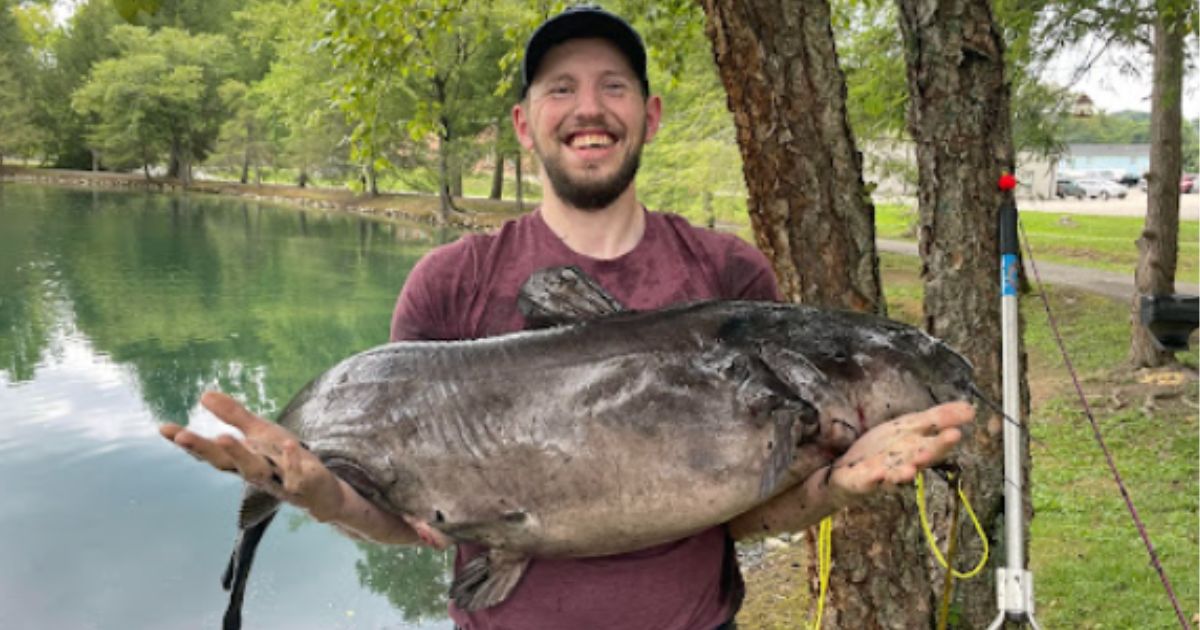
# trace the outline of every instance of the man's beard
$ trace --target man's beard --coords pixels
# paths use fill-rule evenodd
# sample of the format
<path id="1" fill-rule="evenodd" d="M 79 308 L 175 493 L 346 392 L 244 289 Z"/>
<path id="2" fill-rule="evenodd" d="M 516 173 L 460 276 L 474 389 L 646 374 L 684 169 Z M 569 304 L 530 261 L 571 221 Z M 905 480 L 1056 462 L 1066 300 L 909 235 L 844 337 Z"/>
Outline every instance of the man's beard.
<path id="1" fill-rule="evenodd" d="M 610 177 L 597 181 L 575 181 L 562 167 L 560 161 L 547 158 L 538 150 L 538 154 L 553 189 L 557 196 L 572 207 L 582 210 L 598 210 L 606 207 L 618 198 L 629 186 L 636 176 L 640 163 L 641 146 L 639 142 L 637 147 L 622 163 L 617 171 Z"/>

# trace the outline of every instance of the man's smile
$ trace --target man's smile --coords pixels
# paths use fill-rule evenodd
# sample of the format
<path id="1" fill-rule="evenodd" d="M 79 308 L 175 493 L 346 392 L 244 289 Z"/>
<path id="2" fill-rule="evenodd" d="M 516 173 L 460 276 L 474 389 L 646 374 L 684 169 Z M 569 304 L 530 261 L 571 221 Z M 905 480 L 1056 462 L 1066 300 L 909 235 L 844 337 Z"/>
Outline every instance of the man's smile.
<path id="1" fill-rule="evenodd" d="M 592 160 L 604 158 L 614 150 L 618 141 L 616 135 L 601 129 L 586 129 L 567 134 L 564 143 L 575 155 L 586 160 Z"/>
<path id="2" fill-rule="evenodd" d="M 568 144 L 573 148 L 601 148 L 610 146 L 615 143 L 615 139 L 609 134 L 602 132 L 587 131 L 570 135 L 568 139 Z"/>

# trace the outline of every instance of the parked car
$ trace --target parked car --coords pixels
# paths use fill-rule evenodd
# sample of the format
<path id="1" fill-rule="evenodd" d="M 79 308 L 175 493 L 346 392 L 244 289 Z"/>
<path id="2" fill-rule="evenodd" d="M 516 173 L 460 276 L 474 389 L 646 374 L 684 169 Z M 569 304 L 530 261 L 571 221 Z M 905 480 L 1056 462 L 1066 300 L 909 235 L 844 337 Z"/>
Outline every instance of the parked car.
<path id="1" fill-rule="evenodd" d="M 1117 182 L 1129 188 L 1137 186 L 1142 177 L 1132 172 L 1126 172 L 1118 178 Z"/>
<path id="2" fill-rule="evenodd" d="M 1195 193 L 1200 192 L 1200 186 L 1197 185 L 1197 174 L 1186 174 L 1186 173 L 1181 176 L 1180 187 L 1180 193 Z"/>
<path id="3" fill-rule="evenodd" d="M 1076 182 L 1084 191 L 1088 198 L 1098 198 L 1106 200 L 1113 197 L 1120 198 L 1126 197 L 1127 193 L 1127 189 L 1123 186 L 1114 182 L 1098 179 L 1081 179 Z"/>
<path id="4" fill-rule="evenodd" d="M 1056 196 L 1059 198 L 1073 197 L 1079 199 L 1084 199 L 1086 196 L 1086 191 L 1073 180 L 1069 179 L 1058 179 L 1056 183 Z"/>

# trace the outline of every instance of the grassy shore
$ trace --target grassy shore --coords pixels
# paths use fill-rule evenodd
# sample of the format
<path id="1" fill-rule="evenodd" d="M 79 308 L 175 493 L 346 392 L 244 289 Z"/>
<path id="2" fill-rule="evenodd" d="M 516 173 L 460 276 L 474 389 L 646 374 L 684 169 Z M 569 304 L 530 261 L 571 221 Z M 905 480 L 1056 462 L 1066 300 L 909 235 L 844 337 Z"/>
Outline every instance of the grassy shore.
<path id="1" fill-rule="evenodd" d="M 1035 515 L 1031 523 L 1029 560 L 1034 579 L 1038 619 L 1045 628 L 1177 629 L 1176 618 L 1110 473 L 1066 373 L 1039 300 L 1029 296 L 1023 303 L 1033 409 L 1030 417 L 1032 470 L 1030 484 Z M 1200 357 L 1195 349 L 1179 356 L 1187 367 L 1181 372 L 1134 373 L 1125 367 L 1129 325 L 1127 306 L 1090 293 L 1051 289 L 1048 298 L 1105 439 L 1189 619 L 1197 614 L 1200 597 L 1198 524 L 1200 461 L 1195 370 Z M 799 544 L 769 554 L 759 567 L 746 571 L 748 598 L 738 623 L 744 628 L 781 630 L 807 627 L 816 606 L 807 596 L 807 577 L 801 568 L 807 545 Z M 920 313 L 921 287 L 915 258 L 884 254 L 881 271 L 891 315 L 915 323 Z"/>
<path id="2" fill-rule="evenodd" d="M 1140 217 L 1116 217 L 1034 212 L 1022 212 L 1020 219 L 1036 259 L 1065 264 L 1123 273 L 1133 274 L 1139 256 L 1135 242 L 1142 230 L 1145 221 Z M 916 211 L 907 206 L 892 204 L 881 204 L 876 207 L 877 235 L 881 238 L 915 240 Z M 1194 283 L 1200 271 L 1200 221 L 1181 221 L 1177 272 L 1176 278 Z"/>
<path id="3" fill-rule="evenodd" d="M 313 185 L 303 188 L 288 184 L 241 184 L 237 182 L 203 180 L 194 182 L 186 188 L 188 193 L 229 195 L 264 201 L 339 211 L 353 212 L 426 223 L 437 223 L 441 201 L 435 195 L 412 193 L 383 193 L 377 196 L 361 194 L 343 186 L 327 187 Z M 147 179 L 139 174 L 74 171 L 5 166 L 0 172 L 0 179 L 65 186 L 110 188 L 115 189 L 146 189 L 162 192 L 178 192 L 183 189 L 176 180 L 157 178 Z M 466 229 L 484 229 L 498 226 L 506 220 L 520 214 L 521 210 L 515 201 L 466 197 L 454 199 L 455 205 L 463 211 L 449 216 L 449 224 Z M 537 201 L 532 199 L 526 201 L 526 209 Z"/>

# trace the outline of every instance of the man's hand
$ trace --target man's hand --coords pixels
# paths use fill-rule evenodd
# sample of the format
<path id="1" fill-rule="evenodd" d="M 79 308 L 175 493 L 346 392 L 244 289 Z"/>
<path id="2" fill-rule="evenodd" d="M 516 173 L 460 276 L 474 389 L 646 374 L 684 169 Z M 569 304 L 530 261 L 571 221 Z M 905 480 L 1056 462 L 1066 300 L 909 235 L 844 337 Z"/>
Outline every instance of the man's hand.
<path id="1" fill-rule="evenodd" d="M 248 483 L 309 512 L 319 521 L 334 520 L 342 510 L 344 501 L 342 483 L 315 455 L 301 446 L 299 440 L 285 428 L 254 415 L 235 400 L 223 394 L 208 391 L 199 401 L 220 420 L 242 432 L 244 441 L 226 434 L 210 440 L 177 425 L 171 424 L 160 426 L 160 434 L 192 455 L 219 470 L 238 474 Z"/>
<path id="2" fill-rule="evenodd" d="M 347 534 L 385 544 L 413 544 L 419 542 L 441 549 L 453 543 L 448 537 L 425 522 L 385 511 L 365 499 L 350 485 L 335 475 L 287 429 L 254 415 L 235 400 L 223 394 L 208 392 L 201 397 L 201 403 L 219 419 L 242 432 L 243 441 L 226 434 L 210 440 L 177 425 L 165 425 L 159 428 L 163 436 L 198 459 L 222 471 L 238 474 L 247 482 L 310 513 L 318 521 L 331 523 Z"/>
<path id="3" fill-rule="evenodd" d="M 845 500 L 867 494 L 881 487 L 893 487 L 912 481 L 920 470 L 941 461 L 962 438 L 961 427 L 974 419 L 974 407 L 967 402 L 954 402 L 937 406 L 925 411 L 905 415 L 874 427 L 856 440 L 834 464 L 829 480 L 835 500 Z"/>
<path id="4" fill-rule="evenodd" d="M 974 418 L 974 408 L 964 401 L 937 406 L 925 411 L 905 415 L 876 426 L 855 440 L 848 450 L 829 467 L 822 468 L 800 483 L 765 503 L 733 519 L 729 524 L 730 533 L 736 539 L 751 538 L 770 534 L 797 531 L 816 524 L 823 518 L 878 489 L 892 487 L 912 481 L 918 471 L 942 460 L 962 438 L 961 428 Z"/>

